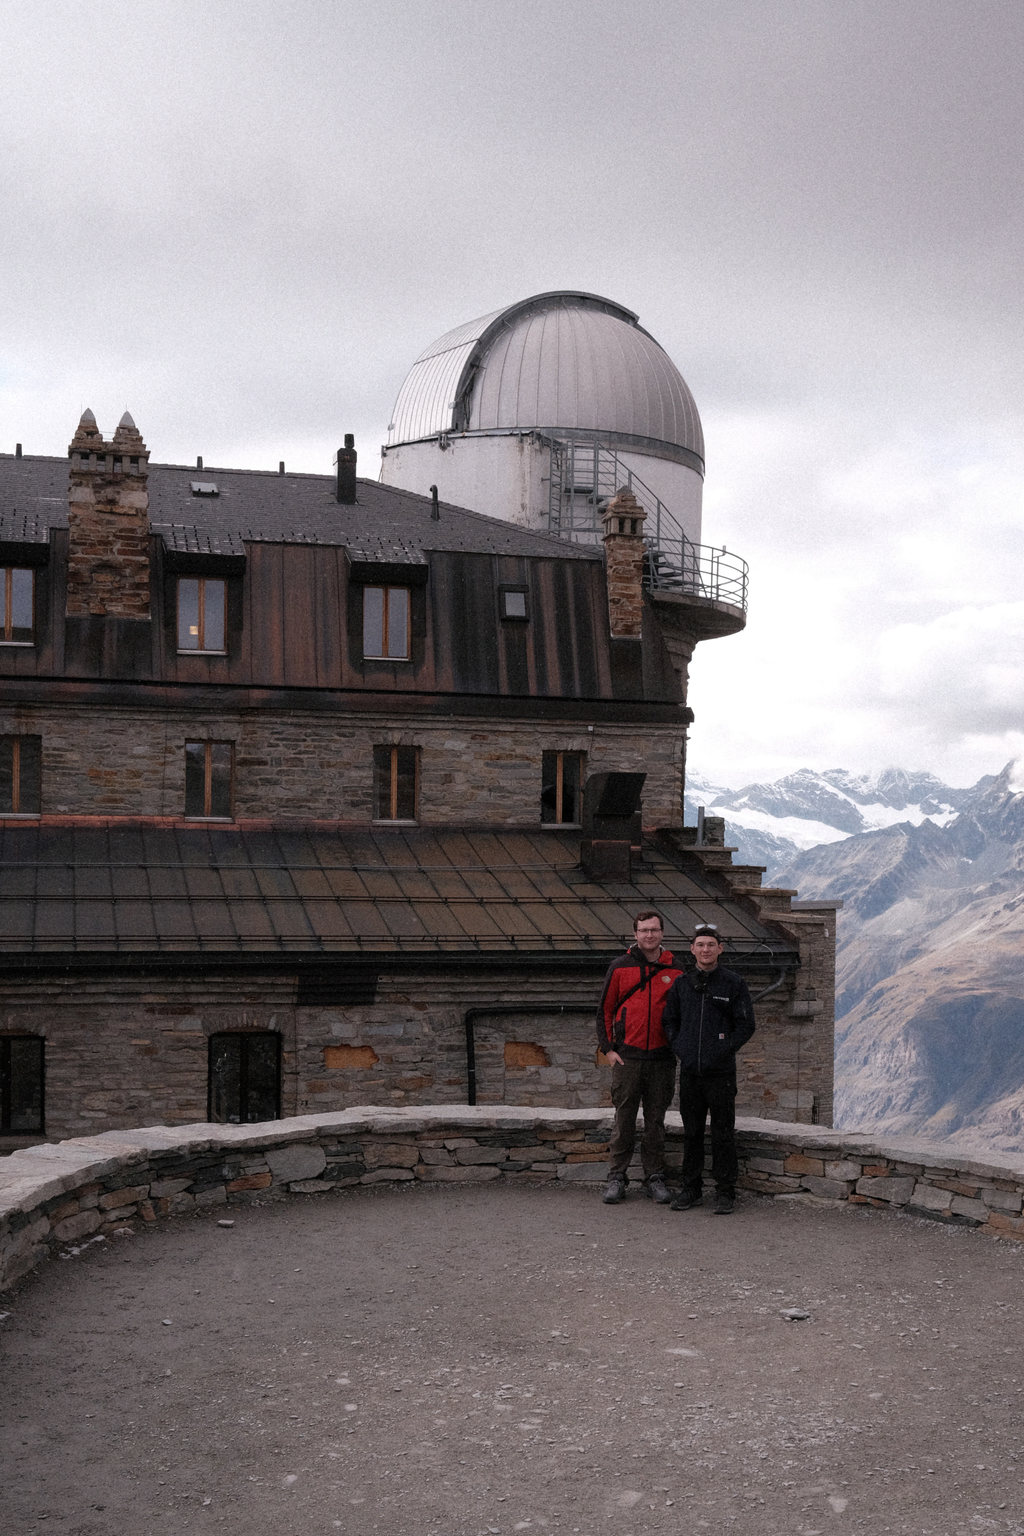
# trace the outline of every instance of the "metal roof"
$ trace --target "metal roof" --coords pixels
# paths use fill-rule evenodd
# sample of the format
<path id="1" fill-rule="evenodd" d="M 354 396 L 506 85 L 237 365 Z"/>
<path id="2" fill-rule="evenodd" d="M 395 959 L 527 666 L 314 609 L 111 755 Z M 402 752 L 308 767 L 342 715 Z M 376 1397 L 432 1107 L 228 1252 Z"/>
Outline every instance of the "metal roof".
<path id="1" fill-rule="evenodd" d="M 634 885 L 594 882 L 579 868 L 580 835 L 466 827 L 393 829 L 313 824 L 288 827 L 262 822 L 219 827 L 156 820 L 136 822 L 53 817 L 34 824 L 0 824 L 0 965 L 9 968 L 27 955 L 108 953 L 302 956 L 589 954 L 620 951 L 637 909 L 654 904 L 664 914 L 668 936 L 690 932 L 697 921 L 713 921 L 732 950 L 741 955 L 792 950 L 737 904 L 721 898 L 698 865 L 650 844 Z"/>
<path id="2" fill-rule="evenodd" d="M 417 359 L 400 390 L 389 429 L 388 447 L 454 431 L 493 432 L 537 430 L 550 432 L 595 431 L 686 449 L 704 461 L 703 435 L 695 400 L 676 366 L 630 310 L 598 296 L 570 291 L 541 294 L 458 327 L 433 342 Z"/>

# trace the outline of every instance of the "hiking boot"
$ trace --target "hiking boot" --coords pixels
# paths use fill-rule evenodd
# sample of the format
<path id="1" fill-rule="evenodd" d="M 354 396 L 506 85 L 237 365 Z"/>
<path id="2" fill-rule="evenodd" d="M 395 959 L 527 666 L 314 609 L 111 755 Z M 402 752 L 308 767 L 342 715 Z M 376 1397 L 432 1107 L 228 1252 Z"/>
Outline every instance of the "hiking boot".
<path id="1" fill-rule="evenodd" d="M 620 1203 L 624 1199 L 626 1192 L 626 1181 L 624 1176 L 615 1174 L 610 1177 L 604 1189 L 602 1197 L 603 1203 L 610 1204 Z"/>
<path id="2" fill-rule="evenodd" d="M 719 1192 L 716 1197 L 713 1214 L 718 1215 L 732 1214 L 735 1207 L 735 1198 L 733 1194 L 725 1192 Z"/>
<path id="3" fill-rule="evenodd" d="M 702 1201 L 702 1195 L 692 1190 L 684 1189 L 672 1200 L 670 1207 L 671 1211 L 685 1211 L 700 1205 Z"/>
<path id="4" fill-rule="evenodd" d="M 669 1204 L 673 1197 L 661 1177 L 655 1176 L 647 1180 L 646 1190 L 650 1198 L 659 1204 Z"/>

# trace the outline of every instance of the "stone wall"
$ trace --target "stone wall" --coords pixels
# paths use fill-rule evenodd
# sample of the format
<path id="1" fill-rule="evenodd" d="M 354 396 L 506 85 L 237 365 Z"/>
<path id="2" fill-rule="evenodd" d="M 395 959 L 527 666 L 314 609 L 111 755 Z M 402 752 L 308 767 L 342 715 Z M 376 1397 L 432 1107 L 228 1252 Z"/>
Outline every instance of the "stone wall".
<path id="1" fill-rule="evenodd" d="M 335 1115 L 320 1115 L 239 1127 L 197 1125 L 118 1132 L 25 1149 L 0 1162 L 0 1288 L 10 1285 L 46 1255 L 173 1215 L 292 1195 L 339 1194 L 355 1186 L 383 1183 L 552 1183 L 597 1185 L 607 1177 L 606 1153 L 612 1118 L 606 1110 L 579 1110 L 546 1115 L 533 1110 L 438 1107 L 393 1111 L 361 1107 Z M 993 1165 L 920 1141 L 893 1142 L 856 1134 L 749 1119 L 738 1122 L 741 1188 L 784 1201 L 877 1207 L 977 1229 L 993 1237 L 1024 1240 L 1024 1163 Z M 668 1115 L 668 1162 L 676 1170 L 683 1160 L 679 1116 Z"/>
<path id="2" fill-rule="evenodd" d="M 328 1112 L 355 1106 L 466 1105 L 469 1089 L 465 1015 L 475 1011 L 476 1103 L 581 1109 L 609 1105 L 610 1069 L 598 1061 L 593 1020 L 601 986 L 601 966 L 583 971 L 567 960 L 564 970 L 553 975 L 482 974 L 455 964 L 442 971 L 381 971 L 373 1004 L 299 1005 L 297 976 L 271 972 L 211 977 L 40 974 L 4 982 L 0 1033 L 42 1035 L 46 1043 L 46 1130 L 51 1140 L 141 1125 L 182 1125 L 206 1118 L 209 1036 L 220 1032 L 262 1030 L 281 1034 L 282 1113 Z M 739 1111 L 779 1119 L 828 1120 L 831 1114 L 831 1015 L 794 1018 L 792 978 L 756 1006 L 757 1032 L 738 1057 Z M 776 978 L 768 971 L 750 979 L 754 993 Z M 799 975 L 800 990 L 808 991 L 806 962 Z M 4 1136 L 0 1152 L 13 1143 Z"/>
<path id="3" fill-rule="evenodd" d="M 677 725 L 581 727 L 578 720 L 531 722 L 505 719 L 406 717 L 399 727 L 393 715 L 333 711 L 209 710 L 23 706 L 0 707 L 0 734 L 38 734 L 42 736 L 43 813 L 125 816 L 183 816 L 186 741 L 225 740 L 235 744 L 234 815 L 239 818 L 323 818 L 370 822 L 373 818 L 373 746 L 387 744 L 410 745 L 420 749 L 420 822 L 427 825 L 474 824 L 531 827 L 540 826 L 542 755 L 547 750 L 580 752 L 586 755 L 586 772 L 633 771 L 640 760 L 647 774 L 643 802 L 645 824 L 674 827 L 681 823 L 683 735 Z"/>

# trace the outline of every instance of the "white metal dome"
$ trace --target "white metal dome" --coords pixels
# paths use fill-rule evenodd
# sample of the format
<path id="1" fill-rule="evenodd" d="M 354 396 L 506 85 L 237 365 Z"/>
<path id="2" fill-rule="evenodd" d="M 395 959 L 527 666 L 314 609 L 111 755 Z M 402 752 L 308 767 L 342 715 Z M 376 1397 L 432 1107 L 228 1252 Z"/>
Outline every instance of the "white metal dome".
<path id="1" fill-rule="evenodd" d="M 704 447 L 700 418 L 691 392 L 673 362 L 627 308 L 595 295 L 566 291 L 538 295 L 451 330 L 432 344 L 418 358 L 400 389 L 388 435 L 388 448 L 454 433 L 548 432 L 557 435 L 590 433 L 683 462 L 703 473 Z"/>

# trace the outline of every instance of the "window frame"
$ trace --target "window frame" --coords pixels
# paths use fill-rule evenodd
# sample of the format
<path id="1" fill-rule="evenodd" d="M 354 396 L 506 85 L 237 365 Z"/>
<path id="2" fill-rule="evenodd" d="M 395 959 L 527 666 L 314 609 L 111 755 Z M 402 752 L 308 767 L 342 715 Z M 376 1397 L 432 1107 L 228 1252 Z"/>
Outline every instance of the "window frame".
<path id="1" fill-rule="evenodd" d="M 582 826 L 586 752 L 575 749 L 550 749 L 542 752 L 541 827 L 576 828 Z M 577 789 L 577 818 L 567 821 L 563 816 L 565 788 L 564 781 L 565 758 L 576 759 L 578 776 Z M 543 797 L 545 784 L 545 760 L 555 757 L 555 817 L 546 819 Z"/>
<path id="2" fill-rule="evenodd" d="M 276 1030 L 230 1030 L 213 1032 L 208 1038 L 207 1094 L 207 1118 L 210 1123 L 247 1125 L 261 1122 L 247 1119 L 243 1112 L 247 1107 L 248 1085 L 248 1048 L 243 1045 L 240 1050 L 239 1073 L 239 1116 L 236 1121 L 229 1117 L 218 1120 L 215 1116 L 215 1090 L 214 1065 L 215 1052 L 223 1040 L 244 1042 L 253 1039 L 273 1039 L 276 1043 L 276 1109 L 272 1119 L 277 1120 L 282 1119 L 283 1086 L 283 1044 L 281 1032 Z"/>
<path id="3" fill-rule="evenodd" d="M 28 1136 L 45 1134 L 45 1105 L 46 1065 L 45 1036 L 27 1033 L 0 1034 L 0 1136 Z M 32 1127 L 12 1127 L 10 1123 L 12 1108 L 11 1046 L 14 1041 L 35 1040 L 39 1045 L 38 1083 L 39 1109 L 38 1124 Z"/>
<path id="4" fill-rule="evenodd" d="M 362 584 L 363 627 L 362 648 L 363 659 L 393 662 L 409 662 L 412 658 L 412 589 L 409 585 L 367 582 Z M 401 654 L 389 652 L 391 593 L 403 593 L 405 605 L 405 652 Z M 367 649 L 367 594 L 372 591 L 382 593 L 381 637 L 382 651 L 378 653 Z"/>
<path id="5" fill-rule="evenodd" d="M 228 582 L 227 577 L 183 574 L 175 576 L 175 633 L 177 653 L 182 656 L 203 655 L 227 655 L 228 615 Z M 196 582 L 198 587 L 197 604 L 197 626 L 199 643 L 196 647 L 182 645 L 181 582 Z M 222 590 L 221 607 L 223 644 L 219 647 L 206 646 L 205 642 L 206 614 L 206 585 L 212 582 L 218 583 Z"/>
<path id="6" fill-rule="evenodd" d="M 11 564 L 0 566 L 0 577 L 3 583 L 3 602 L 4 622 L 0 632 L 0 646 L 13 647 L 33 647 L 36 643 L 36 588 L 35 569 L 31 566 Z M 31 588 L 31 620 L 28 639 L 14 639 L 13 608 L 13 597 L 14 577 L 17 572 L 23 572 L 29 576 Z M 26 626 L 17 626 L 22 630 Z"/>
<path id="7" fill-rule="evenodd" d="M 392 743 L 385 743 L 374 746 L 374 783 L 373 787 L 374 805 L 374 823 L 412 825 L 418 821 L 420 796 L 420 752 L 419 747 Z M 399 754 L 403 752 L 413 753 L 413 816 L 403 817 L 398 815 L 399 780 L 401 776 L 399 768 Z M 390 753 L 389 784 L 389 815 L 383 817 L 380 813 L 381 807 L 378 795 L 377 775 L 379 771 L 378 753 Z"/>
<path id="8" fill-rule="evenodd" d="M 38 818 L 42 811 L 42 736 L 37 734 L 6 734 L 0 735 L 0 751 L 5 751 L 9 742 L 11 747 L 11 808 L 0 807 L 0 817 Z M 27 742 L 38 743 L 38 806 L 31 810 L 24 809 L 22 804 L 24 795 L 22 770 L 23 746 Z"/>
<path id="9" fill-rule="evenodd" d="M 499 601 L 499 616 L 502 622 L 517 624 L 528 623 L 530 619 L 529 587 L 525 584 L 519 583 L 500 583 L 498 587 Z M 508 613 L 506 601 L 509 594 L 522 594 L 524 601 L 524 614 L 519 614 Z"/>
<path id="10" fill-rule="evenodd" d="M 184 818 L 193 821 L 229 822 L 234 820 L 235 762 L 235 744 L 234 740 L 206 739 L 185 741 L 186 767 L 185 798 Z M 229 747 L 230 757 L 228 776 L 228 813 L 224 815 L 212 812 L 213 786 L 213 749 L 216 745 Z M 200 812 L 188 810 L 188 788 L 187 769 L 189 748 L 200 746 L 204 748 L 204 810 Z"/>

